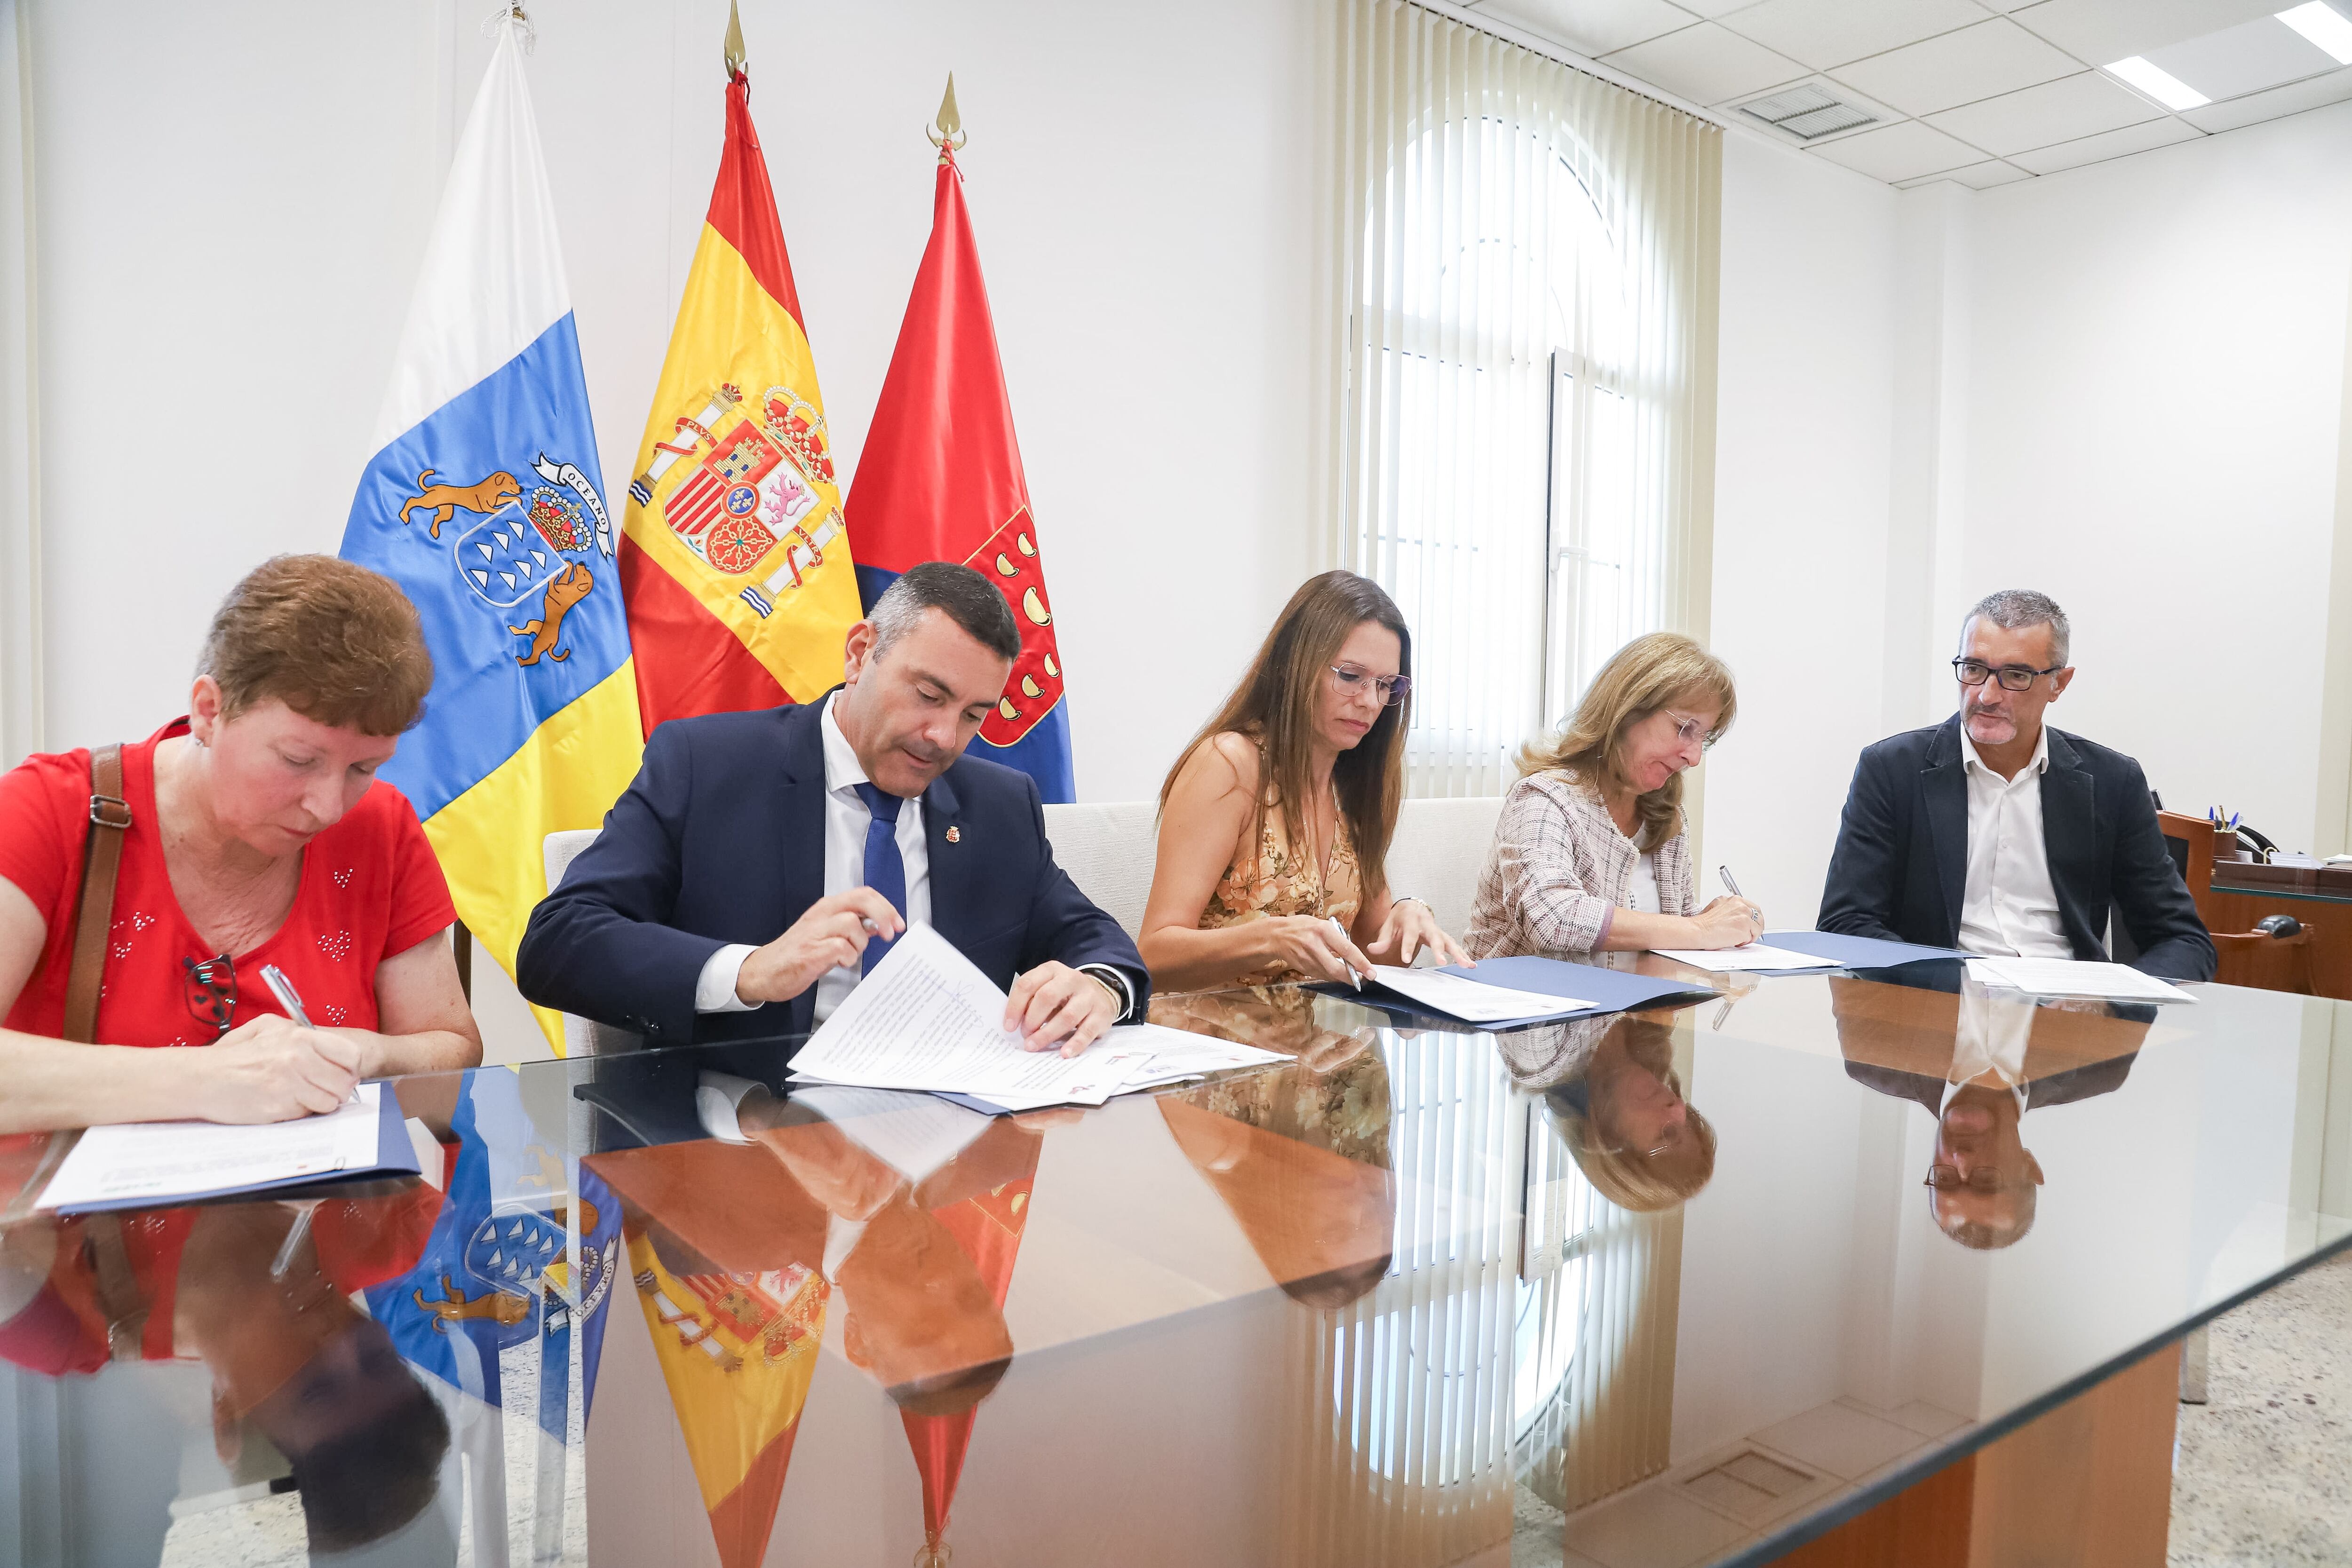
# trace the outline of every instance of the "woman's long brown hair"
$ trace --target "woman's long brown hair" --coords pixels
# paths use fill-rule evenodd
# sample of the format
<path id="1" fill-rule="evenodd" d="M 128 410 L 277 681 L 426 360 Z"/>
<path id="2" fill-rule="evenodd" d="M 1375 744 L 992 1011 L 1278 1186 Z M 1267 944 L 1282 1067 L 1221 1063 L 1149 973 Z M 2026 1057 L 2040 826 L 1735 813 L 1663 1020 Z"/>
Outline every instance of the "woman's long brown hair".
<path id="1" fill-rule="evenodd" d="M 1162 811 L 1179 774 L 1196 751 L 1220 733 L 1238 733 L 1256 743 L 1264 758 L 1250 840 L 1254 855 L 1261 855 L 1268 804 L 1280 810 L 1292 844 L 1311 846 L 1302 805 L 1309 797 L 1310 756 L 1318 703 L 1330 678 L 1328 667 L 1355 627 L 1371 622 L 1392 631 L 1400 643 L 1399 674 L 1412 674 L 1412 637 L 1394 601 L 1378 584 L 1349 570 L 1332 570 L 1310 579 L 1293 594 L 1234 690 L 1171 767 L 1159 797 Z M 1338 755 L 1333 774 L 1335 792 L 1360 863 L 1364 902 L 1372 904 L 1385 889 L 1385 859 L 1403 792 L 1404 736 L 1410 718 L 1410 693 L 1395 706 L 1386 706 L 1357 746 Z"/>

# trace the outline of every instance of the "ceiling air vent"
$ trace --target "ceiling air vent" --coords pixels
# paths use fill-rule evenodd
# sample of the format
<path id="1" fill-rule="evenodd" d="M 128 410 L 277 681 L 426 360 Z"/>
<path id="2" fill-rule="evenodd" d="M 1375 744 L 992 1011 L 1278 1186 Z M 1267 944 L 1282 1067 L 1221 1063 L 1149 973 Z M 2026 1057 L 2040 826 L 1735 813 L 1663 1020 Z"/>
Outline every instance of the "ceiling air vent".
<path id="1" fill-rule="evenodd" d="M 1818 86 L 1804 85 L 1741 105 L 1743 111 L 1778 129 L 1807 141 L 1874 122 L 1878 115 L 1841 100 Z"/>

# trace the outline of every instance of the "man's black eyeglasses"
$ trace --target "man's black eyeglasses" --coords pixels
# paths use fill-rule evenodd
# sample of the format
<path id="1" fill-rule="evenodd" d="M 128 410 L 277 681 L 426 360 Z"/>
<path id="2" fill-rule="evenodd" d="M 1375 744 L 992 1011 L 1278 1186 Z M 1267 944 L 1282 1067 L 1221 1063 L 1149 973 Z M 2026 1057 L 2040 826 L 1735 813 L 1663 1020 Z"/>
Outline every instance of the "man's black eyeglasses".
<path id="1" fill-rule="evenodd" d="M 224 953 L 206 959 L 183 958 L 185 970 L 184 1001 L 192 1017 L 214 1029 L 215 1040 L 226 1034 L 232 1026 L 238 998 L 233 959 Z"/>
<path id="2" fill-rule="evenodd" d="M 1996 677 L 2002 688 L 2015 692 L 2026 691 L 2037 677 L 2056 673 L 2066 666 L 2060 665 L 2041 669 L 2014 665 L 1990 666 L 1980 661 L 1957 656 L 1951 663 L 1960 685 L 1972 687 L 1981 685 L 1990 677 Z"/>

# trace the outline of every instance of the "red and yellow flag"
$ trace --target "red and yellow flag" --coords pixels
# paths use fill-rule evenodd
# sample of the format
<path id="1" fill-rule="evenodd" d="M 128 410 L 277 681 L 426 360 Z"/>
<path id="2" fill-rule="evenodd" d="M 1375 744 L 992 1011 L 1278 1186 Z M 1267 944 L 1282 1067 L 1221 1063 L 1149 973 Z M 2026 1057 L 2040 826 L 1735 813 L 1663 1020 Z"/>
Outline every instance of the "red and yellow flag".
<path id="1" fill-rule="evenodd" d="M 737 69 L 729 78 L 724 153 L 629 487 L 619 559 L 645 731 L 669 718 L 810 700 L 843 678 L 845 633 L 861 614 L 813 359 L 763 156 L 750 114 L 748 76 Z"/>

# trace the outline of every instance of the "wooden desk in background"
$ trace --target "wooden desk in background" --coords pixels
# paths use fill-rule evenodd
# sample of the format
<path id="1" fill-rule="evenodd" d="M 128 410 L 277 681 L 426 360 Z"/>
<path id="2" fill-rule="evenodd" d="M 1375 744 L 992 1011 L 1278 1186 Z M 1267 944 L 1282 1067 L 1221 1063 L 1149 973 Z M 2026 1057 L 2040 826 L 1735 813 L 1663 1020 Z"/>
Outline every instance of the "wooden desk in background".
<path id="1" fill-rule="evenodd" d="M 2262 917 L 2281 914 L 2290 915 L 2313 932 L 2312 981 L 2318 995 L 2352 1000 L 2352 868 L 2286 866 L 2219 860 L 2212 862 L 2210 888 L 2200 901 L 2209 929 L 2219 932 L 2250 932 Z"/>

